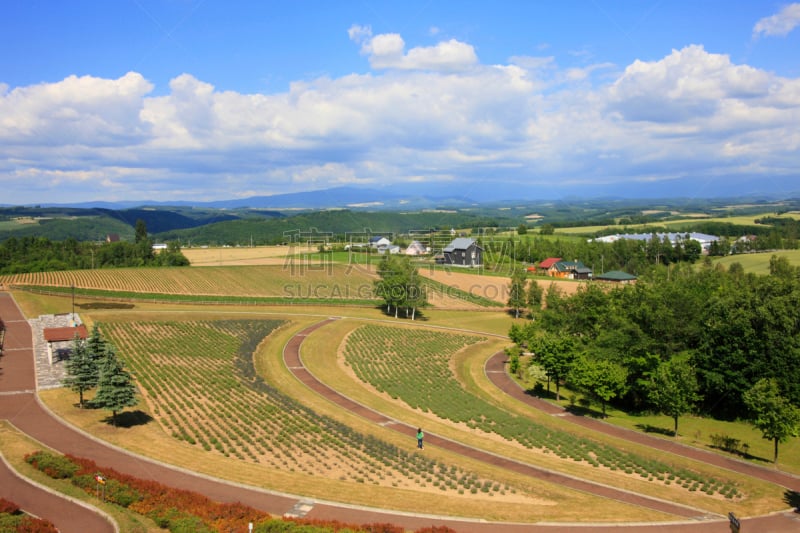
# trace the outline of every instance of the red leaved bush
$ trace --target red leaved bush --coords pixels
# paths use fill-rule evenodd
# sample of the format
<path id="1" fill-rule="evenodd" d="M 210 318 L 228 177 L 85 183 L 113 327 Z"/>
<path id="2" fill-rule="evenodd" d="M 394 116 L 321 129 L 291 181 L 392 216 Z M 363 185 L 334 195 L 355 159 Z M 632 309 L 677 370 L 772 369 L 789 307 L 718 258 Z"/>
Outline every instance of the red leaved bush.
<path id="1" fill-rule="evenodd" d="M 42 519 L 26 515 L 21 520 L 17 527 L 16 531 L 20 533 L 59 533 L 59 531 L 52 522 Z"/>
<path id="2" fill-rule="evenodd" d="M 175 510 L 179 510 L 179 515 L 183 516 L 190 515 L 198 518 L 209 527 L 217 531 L 246 530 L 249 522 L 256 523 L 269 518 L 269 514 L 239 503 L 224 503 L 216 502 L 196 492 L 173 488 L 152 480 L 143 480 L 110 468 L 99 468 L 93 461 L 68 455 L 69 459 L 81 467 L 76 476 L 90 473 L 101 472 L 107 479 L 114 480 L 126 486 L 139 495 L 138 499 L 129 504 L 129 508 L 134 511 L 151 517 L 163 526 L 168 527 L 170 517 L 176 516 Z"/>
<path id="3" fill-rule="evenodd" d="M 16 514 L 20 512 L 20 508 L 15 503 L 0 497 L 0 513 L 11 514 Z"/>
<path id="4" fill-rule="evenodd" d="M 198 520 L 208 528 L 217 531 L 247 531 L 249 523 L 266 525 L 265 522 L 271 522 L 269 514 L 239 503 L 219 503 L 195 492 L 173 488 L 152 480 L 143 480 L 110 468 L 101 468 L 92 460 L 66 455 L 62 461 L 77 466 L 71 480 L 92 494 L 97 490 L 95 475 L 100 474 L 106 479 L 105 496 L 111 502 L 118 496 L 122 501 L 117 502 L 153 519 L 160 527 L 168 528 L 179 523 L 183 526 Z M 330 520 L 296 518 L 282 520 L 301 527 L 306 526 L 328 532 L 346 531 L 350 533 L 404 533 L 404 528 L 386 523 L 359 525 Z M 417 533 L 456 533 L 452 529 L 442 526 L 421 528 Z M 49 458 L 36 455 L 38 462 L 42 464 L 48 463 Z M 44 451 L 36 454 L 49 455 Z"/>
<path id="5" fill-rule="evenodd" d="M 383 523 L 365 524 L 359 525 L 332 520 L 293 518 L 289 518 L 285 521 L 290 521 L 300 525 L 316 527 L 321 530 L 335 532 L 342 531 L 362 533 L 404 533 L 406 530 L 402 527 L 387 523 Z"/>
<path id="6" fill-rule="evenodd" d="M 54 524 L 47 520 L 33 517 L 28 515 L 24 515 L 23 512 L 15 502 L 0 498 L 0 515 L 11 515 L 15 517 L 8 521 L 3 521 L 3 525 L 14 529 L 2 529 L 2 531 L 10 531 L 22 533 L 59 533 Z"/>

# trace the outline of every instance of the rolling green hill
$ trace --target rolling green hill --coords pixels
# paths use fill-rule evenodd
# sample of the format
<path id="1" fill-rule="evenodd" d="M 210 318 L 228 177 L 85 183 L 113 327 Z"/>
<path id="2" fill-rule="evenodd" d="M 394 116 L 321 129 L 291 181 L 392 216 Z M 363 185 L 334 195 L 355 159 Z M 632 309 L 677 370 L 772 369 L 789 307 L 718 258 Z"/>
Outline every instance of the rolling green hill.
<path id="1" fill-rule="evenodd" d="M 538 233 L 543 226 L 556 230 L 557 234 L 593 235 L 599 232 L 623 233 L 636 228 L 668 228 L 674 231 L 697 231 L 719 235 L 734 236 L 769 231 L 769 226 L 754 222 L 758 217 L 796 216 L 800 209 L 800 200 L 766 203 L 743 200 L 739 203 L 719 200 L 638 200 L 598 199 L 532 203 L 463 206 L 451 208 L 398 210 L 340 209 L 282 211 L 245 208 L 225 209 L 210 207 L 173 206 L 151 206 L 121 209 L 60 207 L 0 207 L 0 243 L 11 237 L 35 236 L 60 241 L 70 238 L 80 241 L 101 241 L 109 234 L 118 234 L 122 240 L 132 241 L 137 220 L 143 220 L 152 239 L 157 242 L 178 241 L 185 245 L 226 245 L 273 244 L 292 240 L 297 234 L 315 231 L 346 238 L 368 235 L 457 230 L 468 232 L 475 227 L 492 232 L 515 232 L 521 226 Z"/>

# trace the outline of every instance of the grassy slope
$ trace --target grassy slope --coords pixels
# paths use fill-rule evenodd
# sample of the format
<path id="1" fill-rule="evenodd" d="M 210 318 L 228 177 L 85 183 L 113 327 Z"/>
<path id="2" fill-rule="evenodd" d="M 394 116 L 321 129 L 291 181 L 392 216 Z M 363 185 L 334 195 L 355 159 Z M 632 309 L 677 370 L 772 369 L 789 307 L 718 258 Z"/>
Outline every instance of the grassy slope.
<path id="1" fill-rule="evenodd" d="M 761 275 L 765 275 L 769 273 L 769 266 L 770 260 L 773 256 L 786 257 L 791 265 L 800 265 L 800 250 L 779 250 L 781 251 L 733 255 L 714 259 L 715 263 L 723 265 L 727 267 L 734 263 L 740 263 L 746 272 L 750 272 Z"/>

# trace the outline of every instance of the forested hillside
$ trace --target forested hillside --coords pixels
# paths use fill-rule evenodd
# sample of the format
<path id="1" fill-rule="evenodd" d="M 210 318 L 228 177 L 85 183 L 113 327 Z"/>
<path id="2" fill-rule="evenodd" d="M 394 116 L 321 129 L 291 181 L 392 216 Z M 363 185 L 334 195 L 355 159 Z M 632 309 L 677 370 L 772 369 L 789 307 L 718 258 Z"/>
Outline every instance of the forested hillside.
<path id="1" fill-rule="evenodd" d="M 333 235 L 344 240 L 351 234 L 358 240 L 366 241 L 366 236 L 405 233 L 412 231 L 424 231 L 457 228 L 467 229 L 476 228 L 499 228 L 508 229 L 517 225 L 517 220 L 500 215 L 490 216 L 480 213 L 448 211 L 422 212 L 375 212 L 340 210 L 330 210 L 297 214 L 289 217 L 268 219 L 250 218 L 218 223 L 195 228 L 161 233 L 156 236 L 163 241 L 177 240 L 184 244 L 201 245 L 254 245 L 275 244 L 291 240 L 297 232 L 316 231 Z"/>
<path id="2" fill-rule="evenodd" d="M 572 229 L 569 233 L 592 237 L 608 234 L 644 231 L 697 231 L 736 239 L 744 235 L 755 235 L 762 239 L 779 237 L 795 247 L 798 239 L 798 224 L 783 214 L 800 210 L 800 201 L 788 200 L 768 204 L 756 201 L 729 204 L 719 200 L 617 200 L 607 199 L 512 204 L 463 206 L 428 209 L 389 210 L 384 207 L 368 208 L 275 211 L 267 209 L 176 206 L 144 206 L 133 208 L 12 207 L 0 208 L 0 243 L 11 237 L 44 237 L 52 240 L 103 241 L 108 234 L 115 234 L 125 241 L 133 241 L 135 221 L 143 220 L 155 242 L 179 241 L 183 245 L 258 245 L 285 242 L 293 233 L 316 231 L 346 239 L 346 235 L 371 234 L 400 234 L 412 231 L 445 230 L 454 229 L 465 232 L 480 228 L 481 233 L 515 230 L 547 234 Z"/>

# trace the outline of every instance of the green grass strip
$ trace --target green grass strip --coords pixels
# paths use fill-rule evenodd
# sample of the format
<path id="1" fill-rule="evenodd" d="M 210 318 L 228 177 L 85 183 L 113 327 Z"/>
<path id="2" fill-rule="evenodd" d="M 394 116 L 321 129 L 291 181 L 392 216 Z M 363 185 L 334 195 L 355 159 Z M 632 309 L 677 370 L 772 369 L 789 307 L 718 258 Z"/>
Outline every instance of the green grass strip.
<path id="1" fill-rule="evenodd" d="M 471 293 L 431 279 L 426 278 L 423 282 L 423 286 L 427 289 L 445 294 L 451 297 L 455 298 L 475 304 L 484 307 L 500 308 L 505 307 L 502 303 L 481 296 L 475 295 Z"/>
<path id="2" fill-rule="evenodd" d="M 76 287 L 74 291 L 75 296 L 87 298 L 122 300 L 129 301 L 153 301 L 175 303 L 253 305 L 264 304 L 297 305 L 323 305 L 364 306 L 373 307 L 382 304 L 380 299 L 312 298 L 260 297 L 230 296 L 200 295 L 157 293 L 144 293 L 129 291 L 114 291 L 99 289 L 80 288 Z M 70 296 L 74 293 L 72 287 L 40 286 L 23 285 L 15 287 L 33 293 Z"/>

